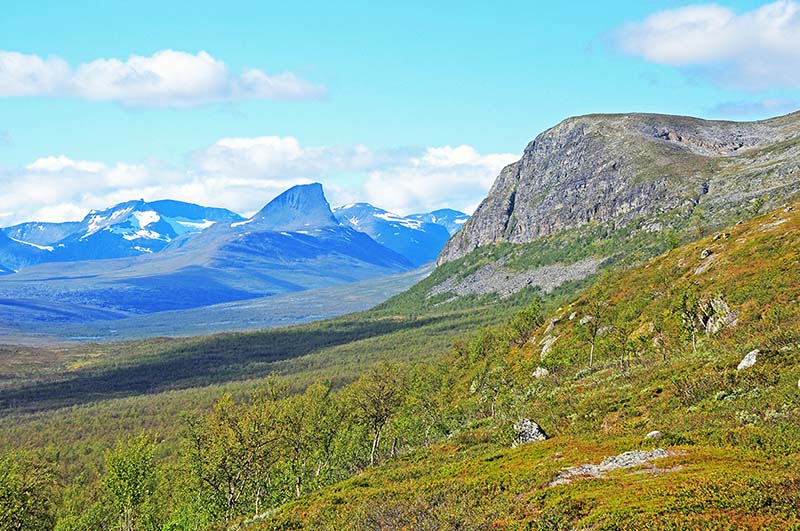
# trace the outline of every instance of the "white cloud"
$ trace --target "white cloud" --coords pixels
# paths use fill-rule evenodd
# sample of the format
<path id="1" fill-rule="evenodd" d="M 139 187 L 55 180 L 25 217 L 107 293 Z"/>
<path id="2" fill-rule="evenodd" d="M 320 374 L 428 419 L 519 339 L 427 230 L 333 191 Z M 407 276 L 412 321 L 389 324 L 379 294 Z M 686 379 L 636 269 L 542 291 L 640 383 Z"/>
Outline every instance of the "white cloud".
<path id="1" fill-rule="evenodd" d="M 800 88 L 800 3 L 792 0 L 780 0 L 743 13 L 739 13 L 716 4 L 695 5 L 658 12 L 642 21 L 631 23 L 621 28 L 617 35 L 617 43 L 625 53 L 655 63 L 679 67 L 708 78 L 722 87 L 749 90 L 762 90 L 772 88 Z"/>
<path id="2" fill-rule="evenodd" d="M 82 64 L 73 70 L 62 58 L 54 57 L 44 59 L 38 56 L 0 50 L 0 96 L 63 96 L 89 100 L 112 101 L 138 106 L 192 106 L 216 102 L 249 99 L 314 99 L 324 95 L 324 88 L 306 81 L 291 73 L 268 74 L 262 70 L 248 69 L 240 74 L 232 73 L 225 63 L 202 51 L 196 54 L 172 50 L 161 50 L 150 56 L 131 55 L 127 60 L 114 59 L 99 59 Z"/>
<path id="3" fill-rule="evenodd" d="M 445 207 L 456 208 L 471 213 L 484 197 L 502 168 L 520 158 L 517 154 L 497 154 L 481 155 L 472 147 L 463 145 L 456 147 L 429 148 L 419 157 L 413 158 L 404 163 L 371 172 L 364 184 L 364 190 L 368 201 L 386 209 L 404 214 L 428 211 Z"/>
<path id="4" fill-rule="evenodd" d="M 141 198 L 151 200 L 170 198 L 211 206 L 225 207 L 243 214 L 252 214 L 277 195 L 293 185 L 318 181 L 323 183 L 329 200 L 333 205 L 357 201 L 367 201 L 392 211 L 407 213 L 450 207 L 470 211 L 482 200 L 501 168 L 520 157 L 512 154 L 481 154 L 470 146 L 393 150 L 373 150 L 363 145 L 347 146 L 305 146 L 295 137 L 264 136 L 223 138 L 207 148 L 193 153 L 186 167 L 177 168 L 154 162 L 143 164 L 116 163 L 112 164 L 72 159 L 64 155 L 42 157 L 15 172 L 1 175 L 0 205 L 15 205 L 13 214 L 2 219 L 3 226 L 26 221 L 63 221 L 81 219 L 90 209 L 103 209 L 124 201 Z"/>
<path id="5" fill-rule="evenodd" d="M 57 93 L 64 85 L 69 76 L 70 70 L 66 62 L 56 57 L 51 57 L 44 59 L 38 56 L 6 51 L 0 51 L 0 96 L 29 96 L 45 94 L 49 95 Z"/>
<path id="6" fill-rule="evenodd" d="M 194 154 L 194 161 L 198 169 L 208 174 L 235 177 L 281 179 L 289 177 L 319 180 L 343 172 L 356 173 L 383 166 L 402 158 L 404 151 L 374 151 L 363 145 L 347 146 L 302 146 L 297 138 L 291 137 L 262 136 L 242 138 L 223 138 L 211 146 Z"/>
<path id="7" fill-rule="evenodd" d="M 63 155 L 58 156 L 49 156 L 40 158 L 32 163 L 27 165 L 25 169 L 32 170 L 37 170 L 49 172 L 56 172 L 67 169 L 74 169 L 94 173 L 98 172 L 105 169 L 105 165 L 101 163 L 89 161 L 78 161 L 70 159 Z"/>

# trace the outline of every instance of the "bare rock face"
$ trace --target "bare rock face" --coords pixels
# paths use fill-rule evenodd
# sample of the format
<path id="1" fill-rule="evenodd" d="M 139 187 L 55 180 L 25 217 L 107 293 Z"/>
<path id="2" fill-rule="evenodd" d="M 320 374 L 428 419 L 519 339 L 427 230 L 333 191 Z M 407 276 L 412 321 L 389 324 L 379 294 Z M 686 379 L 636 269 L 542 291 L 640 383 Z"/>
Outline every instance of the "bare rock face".
<path id="1" fill-rule="evenodd" d="M 641 114 L 583 116 L 569 119 L 543 133 L 527 146 L 521 159 L 502 170 L 486 198 L 460 232 L 451 239 L 440 254 L 438 264 L 458 259 L 480 247 L 501 242 L 525 243 L 568 229 L 595 222 L 621 227 L 634 220 L 646 217 L 652 230 L 667 228 L 655 217 L 672 211 L 685 221 L 697 208 L 712 220 L 739 212 L 755 197 L 765 197 L 764 209 L 797 195 L 800 179 L 800 118 L 800 113 L 765 121 L 742 123 L 702 120 L 684 117 Z"/>

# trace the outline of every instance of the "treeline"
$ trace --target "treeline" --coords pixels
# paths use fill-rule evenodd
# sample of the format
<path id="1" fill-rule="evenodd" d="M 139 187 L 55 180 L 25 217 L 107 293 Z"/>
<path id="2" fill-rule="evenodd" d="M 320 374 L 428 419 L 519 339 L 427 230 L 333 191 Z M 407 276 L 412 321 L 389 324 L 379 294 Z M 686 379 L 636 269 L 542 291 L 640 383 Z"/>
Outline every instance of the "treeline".
<path id="1" fill-rule="evenodd" d="M 689 282 L 655 284 L 657 294 L 622 283 L 634 295 L 621 298 L 603 288 L 620 284 L 617 278 L 607 277 L 572 307 L 555 312 L 563 317 L 544 322 L 541 300 L 536 300 L 504 325 L 484 328 L 470 339 L 456 342 L 448 357 L 415 365 L 383 363 L 370 366 L 352 384 L 336 389 L 325 383 L 315 383 L 300 393 L 291 393 L 286 381 L 273 376 L 245 401 L 224 394 L 207 412 L 183 415 L 179 458 L 161 451 L 166 445 L 157 434 L 146 432 L 119 442 L 107 452 L 98 478 L 59 479 L 51 458 L 22 454 L 6 457 L 0 465 L 0 529 L 77 531 L 130 530 L 164 531 L 226 529 L 249 520 L 268 517 L 276 508 L 318 489 L 331 485 L 408 451 L 450 439 L 491 438 L 480 442 L 508 445 L 513 437 L 512 423 L 531 413 L 531 407 L 553 427 L 572 418 L 589 418 L 591 412 L 578 410 L 569 397 L 558 395 L 558 380 L 568 377 L 579 378 L 599 369 L 627 373 L 635 359 L 662 364 L 674 355 L 696 352 L 707 340 L 719 346 L 708 323 L 722 307 L 718 297 Z M 549 370 L 551 386 L 533 374 L 541 369 Z M 549 348 L 542 347 L 552 337 L 558 338 Z"/>
<path id="2" fill-rule="evenodd" d="M 274 508 L 310 492 L 342 480 L 404 452 L 445 440 L 473 419 L 497 414 L 482 398 L 469 407 L 462 397 L 469 387 L 463 380 L 468 368 L 479 371 L 482 361 L 523 340 L 542 323 L 541 304 L 538 300 L 507 324 L 486 330 L 467 343 L 457 344 L 449 358 L 412 365 L 383 363 L 369 367 L 352 383 L 338 390 L 326 383 L 315 383 L 299 394 L 292 394 L 285 380 L 273 376 L 246 400 L 237 401 L 229 395 L 224 395 L 204 414 L 184 414 L 178 460 L 159 454 L 164 443 L 157 433 L 146 432 L 121 441 L 107 451 L 99 477 L 59 478 L 53 457 L 21 453 L 5 458 L 0 478 L 0 529 L 78 531 L 223 529 L 238 521 L 266 516 Z"/>

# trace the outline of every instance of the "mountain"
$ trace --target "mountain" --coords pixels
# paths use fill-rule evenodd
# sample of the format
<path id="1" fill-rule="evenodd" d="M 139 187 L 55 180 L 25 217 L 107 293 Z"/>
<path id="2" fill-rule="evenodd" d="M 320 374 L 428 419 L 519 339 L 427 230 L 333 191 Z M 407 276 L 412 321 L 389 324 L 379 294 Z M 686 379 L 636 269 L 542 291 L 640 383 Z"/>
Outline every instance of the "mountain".
<path id="1" fill-rule="evenodd" d="M 48 258 L 53 252 L 53 247 L 40 245 L 26 242 L 7 236 L 4 232 L 0 231 L 0 264 L 3 264 L 4 270 L 13 272 L 29 265 L 37 263 Z"/>
<path id="2" fill-rule="evenodd" d="M 638 230 L 657 232 L 673 230 L 684 232 L 691 225 L 700 230 L 722 225 L 745 214 L 781 203 L 798 195 L 800 176 L 796 166 L 800 153 L 800 112 L 773 119 L 746 123 L 711 121 L 685 117 L 649 114 L 591 115 L 568 119 L 541 134 L 527 146 L 521 160 L 503 169 L 487 196 L 461 231 L 450 240 L 440 255 L 438 263 L 443 264 L 463 257 L 478 248 L 504 242 L 524 244 L 577 228 L 601 226 L 612 232 L 634 227 Z"/>
<path id="3" fill-rule="evenodd" d="M 28 222 L 1 229 L 6 235 L 17 240 L 44 246 L 52 244 L 59 241 L 80 230 L 81 222 L 48 223 L 46 222 Z"/>
<path id="4" fill-rule="evenodd" d="M 122 203 L 101 211 L 91 211 L 81 222 L 52 223 L 28 222 L 3 229 L 1 234 L 19 246 L 0 239 L 0 253 L 6 253 L 9 257 L 5 262 L 17 268 L 37 263 L 60 262 L 130 257 L 161 251 L 172 241 L 186 234 L 197 233 L 217 223 L 242 221 L 243 217 L 226 209 L 205 207 L 189 203 L 167 200 L 148 202 L 138 200 Z"/>
<path id="5" fill-rule="evenodd" d="M 154 204 L 137 201 L 125 203 L 107 211 L 91 213 L 84 221 L 84 230 L 59 243 L 56 252 L 78 249 L 82 257 L 100 258 L 104 256 L 127 253 L 132 245 L 136 255 L 108 259 L 79 260 L 30 266 L 0 281 L 0 301 L 6 301 L 19 320 L 23 320 L 21 300 L 35 314 L 32 319 L 71 322 L 99 318 L 114 319 L 169 310 L 183 310 L 370 279 L 408 271 L 415 267 L 407 259 L 375 241 L 366 234 L 336 222 L 319 184 L 296 186 L 274 199 L 252 218 L 245 220 L 224 213 L 203 211 L 174 202 Z M 188 237 L 177 232 L 196 230 L 207 225 L 205 229 Z M 137 248 L 145 245 L 157 253 L 138 252 Z M 64 307 L 50 311 L 54 300 Z M 92 255 L 92 249 L 103 250 L 103 256 Z M 228 219 L 213 222 L 208 217 Z M 31 247 L 31 251 L 50 252 Z"/>
<path id="6" fill-rule="evenodd" d="M 418 266 L 434 260 L 450 236 L 448 230 L 442 225 L 417 219 L 405 218 L 373 206 L 367 203 L 358 203 L 341 206 L 335 209 L 334 213 L 339 222 L 356 230 L 366 233 L 378 242 L 408 259 L 412 263 Z"/>
<path id="7" fill-rule="evenodd" d="M 440 209 L 427 213 L 408 215 L 407 218 L 436 224 L 444 226 L 448 231 L 451 236 L 458 232 L 466 222 L 470 216 L 462 212 L 451 209 Z"/>
<path id="8" fill-rule="evenodd" d="M 56 249 L 51 261 L 67 261 L 90 260 L 137 256 L 161 251 L 173 240 L 185 234 L 196 233 L 220 222 L 234 222 L 242 220 L 241 216 L 225 209 L 203 207 L 198 205 L 168 200 L 149 202 L 138 200 L 122 203 L 102 211 L 91 211 L 80 223 L 75 232 L 53 245 Z"/>
<path id="9" fill-rule="evenodd" d="M 339 223 L 334 216 L 324 195 L 322 185 L 318 183 L 312 184 L 294 186 L 274 199 L 250 219 L 247 223 L 254 223 L 260 230 L 283 231 L 300 231 L 315 228 L 337 227 Z"/>

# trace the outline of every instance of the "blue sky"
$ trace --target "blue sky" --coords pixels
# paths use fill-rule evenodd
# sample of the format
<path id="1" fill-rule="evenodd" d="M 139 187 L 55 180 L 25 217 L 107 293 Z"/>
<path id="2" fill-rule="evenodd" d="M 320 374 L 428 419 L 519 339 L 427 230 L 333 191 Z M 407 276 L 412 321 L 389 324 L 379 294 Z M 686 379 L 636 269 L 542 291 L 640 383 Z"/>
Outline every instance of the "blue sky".
<path id="1" fill-rule="evenodd" d="M 696 57 L 648 41 L 651 32 L 679 48 L 687 34 L 657 34 L 642 22 L 665 12 L 691 34 L 695 13 L 682 11 L 690 3 L 665 1 L 561 2 L 228 2 L 79 2 L 27 1 L 5 6 L 0 23 L 0 50 L 57 61 L 73 71 L 100 59 L 128 60 L 133 54 L 147 58 L 167 49 L 194 55 L 204 52 L 227 68 L 232 87 L 199 97 L 170 95 L 164 99 L 121 96 L 93 80 L 90 89 L 32 87 L 24 96 L 5 90 L 0 68 L 0 178 L 15 183 L 17 196 L 0 195 L 0 223 L 29 217 L 68 218 L 129 193 L 184 195 L 176 199 L 218 201 L 243 212 L 269 200 L 285 184 L 318 179 L 329 186 L 332 202 L 363 198 L 403 212 L 442 206 L 472 209 L 491 183 L 498 166 L 514 158 L 539 132 L 571 115 L 600 112 L 661 112 L 713 118 L 758 118 L 793 110 L 800 82 L 780 69 L 798 59 L 790 54 L 795 42 L 785 42 L 788 56 L 767 73 L 753 71 L 759 56 L 744 64 L 734 63 L 735 44 L 704 57 L 708 45 L 699 42 Z M 711 40 L 748 41 L 748 16 L 769 3 L 747 1 L 712 5 L 700 3 L 704 31 Z M 238 77 L 249 68 L 270 76 L 289 73 L 291 86 L 277 96 L 271 92 L 275 77 L 252 89 Z M 127 186 L 121 173 L 116 187 L 98 184 L 112 169 L 137 167 L 139 185 Z M 799 24 L 794 2 L 777 2 L 778 7 L 764 16 L 783 16 L 787 36 Z M 428 182 L 441 177 L 441 189 L 393 194 L 392 181 Z M 26 187 L 68 181 L 69 200 L 46 194 L 29 196 Z M 43 162 L 32 169 L 25 167 L 48 157 L 102 163 L 103 171 L 86 171 L 87 166 Z M 240 194 L 219 194 L 224 179 L 254 179 L 250 188 L 239 182 Z M 269 156 L 253 156 L 254 143 L 242 139 L 268 138 Z M 249 152 L 245 171 L 220 168 L 227 160 L 236 169 L 243 144 Z M 463 169 L 468 192 L 447 197 Z M 146 172 L 168 182 L 174 186 L 159 186 L 139 174 Z M 726 22 L 726 35 L 715 37 L 717 18 Z M 204 163 L 213 147 L 222 159 Z M 223 179 L 214 187 L 197 181 L 203 179 Z M 222 149 L 220 139 L 241 139 Z M 275 155 L 275 144 L 292 154 Z M 766 45 L 762 53 L 774 57 L 775 50 Z M 273 138 L 296 140 L 296 144 L 277 142 Z M 747 75 L 766 81 L 749 83 Z"/>

